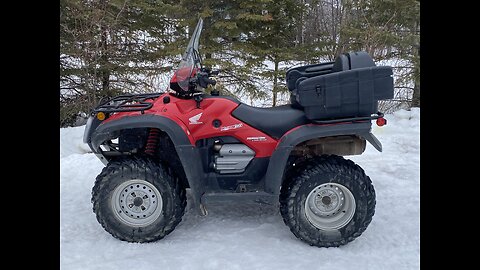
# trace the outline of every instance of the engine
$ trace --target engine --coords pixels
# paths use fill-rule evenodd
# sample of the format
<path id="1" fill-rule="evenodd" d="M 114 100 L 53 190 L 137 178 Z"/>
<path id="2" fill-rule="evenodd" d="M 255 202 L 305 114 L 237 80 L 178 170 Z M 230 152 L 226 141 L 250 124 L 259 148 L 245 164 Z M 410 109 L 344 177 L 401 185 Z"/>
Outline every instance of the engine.
<path id="1" fill-rule="evenodd" d="M 215 153 L 214 157 L 214 161 L 213 168 L 221 174 L 242 173 L 250 162 L 255 156 L 255 152 L 247 146 L 243 144 L 215 144 L 213 148 Z"/>

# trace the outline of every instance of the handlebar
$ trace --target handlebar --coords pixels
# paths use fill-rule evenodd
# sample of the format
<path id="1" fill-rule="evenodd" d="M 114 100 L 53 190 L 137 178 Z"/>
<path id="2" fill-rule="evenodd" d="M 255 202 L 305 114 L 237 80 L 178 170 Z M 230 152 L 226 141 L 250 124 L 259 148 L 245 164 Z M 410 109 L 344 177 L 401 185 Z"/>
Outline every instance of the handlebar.
<path id="1" fill-rule="evenodd" d="M 207 68 L 202 68 L 201 72 L 198 73 L 198 85 L 199 85 L 203 88 L 207 88 L 210 83 L 212 86 L 216 85 L 216 80 L 208 78 L 210 77 L 210 76 L 219 74 L 220 70 L 218 70 L 212 71 L 211 69 Z"/>
<path id="2" fill-rule="evenodd" d="M 203 81 L 208 84 L 214 85 L 216 84 L 216 80 L 214 80 L 206 77 L 202 79 L 204 80 Z"/>
<path id="3" fill-rule="evenodd" d="M 201 71 L 206 73 L 210 76 L 214 75 L 218 75 L 220 71 L 221 70 L 211 70 L 210 68 L 204 67 L 206 68 L 202 68 Z"/>

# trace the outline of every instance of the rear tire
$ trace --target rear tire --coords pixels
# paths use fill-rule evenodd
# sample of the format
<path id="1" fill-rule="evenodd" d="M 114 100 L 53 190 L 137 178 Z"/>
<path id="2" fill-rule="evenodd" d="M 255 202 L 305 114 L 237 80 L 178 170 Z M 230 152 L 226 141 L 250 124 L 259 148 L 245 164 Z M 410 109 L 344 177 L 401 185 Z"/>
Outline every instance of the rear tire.
<path id="1" fill-rule="evenodd" d="M 151 242 L 161 239 L 173 231 L 182 219 L 186 203 L 185 189 L 181 187 L 177 179 L 168 168 L 157 164 L 150 160 L 135 157 L 116 160 L 109 163 L 97 177 L 92 193 L 93 210 L 98 221 L 104 229 L 117 239 L 130 242 Z"/>
<path id="2" fill-rule="evenodd" d="M 302 164 L 298 164 L 286 173 L 285 179 L 281 189 L 280 200 L 280 211 L 285 223 L 296 237 L 311 245 L 319 247 L 338 247 L 352 241 L 363 233 L 371 221 L 374 214 L 376 201 L 374 188 L 369 177 L 364 173 L 363 169 L 354 163 L 339 156 L 327 155 L 309 159 Z"/>

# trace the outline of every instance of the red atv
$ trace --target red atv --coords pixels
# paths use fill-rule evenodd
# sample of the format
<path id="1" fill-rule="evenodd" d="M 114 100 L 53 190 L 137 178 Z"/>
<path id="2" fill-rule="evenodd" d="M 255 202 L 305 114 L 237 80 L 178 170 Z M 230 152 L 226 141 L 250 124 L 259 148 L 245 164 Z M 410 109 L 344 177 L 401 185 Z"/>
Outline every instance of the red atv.
<path id="1" fill-rule="evenodd" d="M 341 156 L 362 154 L 368 142 L 381 152 L 383 147 L 371 132 L 371 123 L 374 118 L 379 126 L 387 123 L 378 110 L 378 100 L 393 98 L 392 67 L 377 66 L 366 52 L 341 54 L 335 61 L 292 68 L 286 74 L 288 88 L 291 92 L 291 104 L 270 108 L 251 107 L 214 90 L 208 96 L 203 90 L 217 82 L 211 78 L 219 72 L 202 67 L 198 45 L 203 22 L 200 18 L 178 69 L 170 81 L 171 92 L 163 93 L 125 95 L 115 97 L 101 104 L 93 110 L 85 128 L 84 141 L 106 166 L 97 177 L 92 192 L 93 209 L 99 222 L 105 230 L 118 239 L 130 242 L 147 242 L 159 240 L 174 230 L 181 220 L 186 206 L 186 189 L 190 189 L 193 204 L 202 216 L 207 214 L 207 206 L 212 203 L 257 203 L 278 205 L 284 222 L 297 237 L 311 245 L 328 247 L 344 245 L 362 234 L 370 223 L 375 209 L 375 192 L 370 179 L 359 166 Z"/>

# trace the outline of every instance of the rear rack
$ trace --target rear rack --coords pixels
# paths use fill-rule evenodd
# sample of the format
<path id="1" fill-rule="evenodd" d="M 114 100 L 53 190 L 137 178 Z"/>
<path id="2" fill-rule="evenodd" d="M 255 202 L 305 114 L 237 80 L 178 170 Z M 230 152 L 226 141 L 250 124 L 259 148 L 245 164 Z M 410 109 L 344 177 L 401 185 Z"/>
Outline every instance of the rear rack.
<path id="1" fill-rule="evenodd" d="M 372 116 L 361 117 L 343 118 L 328 120 L 313 120 L 311 121 L 317 124 L 328 124 L 344 122 L 348 122 L 363 121 L 372 120 L 380 118 L 381 118 L 385 115 L 381 112 L 377 112 L 377 113 L 370 115 Z"/>
<path id="2" fill-rule="evenodd" d="M 121 95 L 110 99 L 104 102 L 97 106 L 94 110 L 95 114 L 97 112 L 111 113 L 116 112 L 126 112 L 139 111 L 143 114 L 145 110 L 149 110 L 153 106 L 153 102 L 147 100 L 151 99 L 152 101 L 156 98 L 165 93 L 149 93 L 147 94 L 139 94 Z"/>

